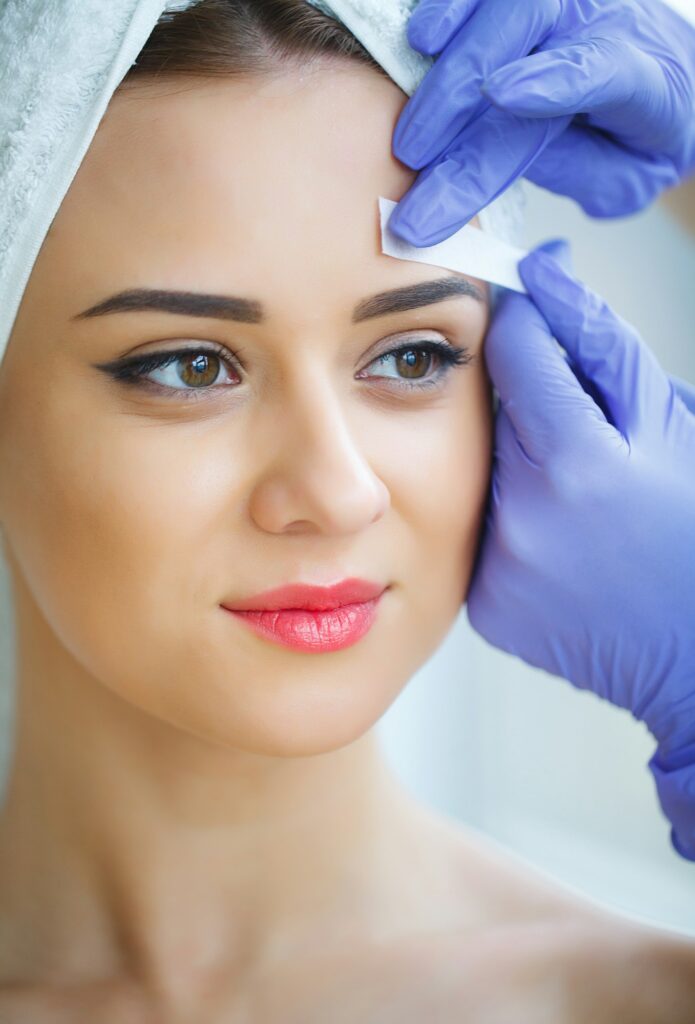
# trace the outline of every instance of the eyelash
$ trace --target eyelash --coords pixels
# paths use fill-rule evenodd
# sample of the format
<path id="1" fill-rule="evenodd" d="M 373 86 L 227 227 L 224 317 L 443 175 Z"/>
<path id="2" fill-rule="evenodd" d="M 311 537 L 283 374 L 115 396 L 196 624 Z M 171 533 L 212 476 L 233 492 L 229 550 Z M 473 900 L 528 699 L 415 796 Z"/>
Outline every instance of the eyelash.
<path id="1" fill-rule="evenodd" d="M 186 357 L 203 354 L 217 356 L 227 368 L 237 372 L 228 349 L 221 345 L 213 347 L 201 347 L 159 352 L 149 356 L 137 357 L 99 366 L 115 379 L 127 385 L 155 391 L 172 398 L 184 396 L 184 400 L 199 400 L 212 390 L 217 390 L 220 384 L 189 388 L 175 388 L 147 380 L 145 375 L 154 370 L 164 368 Z M 397 388 L 410 391 L 436 387 L 442 378 L 454 367 L 469 364 L 473 358 L 467 348 L 429 339 L 409 342 L 388 350 L 375 358 L 369 365 L 410 351 L 431 353 L 442 360 L 434 378 L 409 382 L 405 379 L 381 378 L 392 380 Z"/>

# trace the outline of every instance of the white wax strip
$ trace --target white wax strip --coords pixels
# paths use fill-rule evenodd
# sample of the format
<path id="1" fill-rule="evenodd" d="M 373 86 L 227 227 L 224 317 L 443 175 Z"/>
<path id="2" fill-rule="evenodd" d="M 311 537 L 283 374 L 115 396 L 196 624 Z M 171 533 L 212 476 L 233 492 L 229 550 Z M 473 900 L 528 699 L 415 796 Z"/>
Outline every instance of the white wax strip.
<path id="1" fill-rule="evenodd" d="M 517 269 L 518 262 L 527 254 L 525 250 L 513 246 L 496 238 L 491 234 L 467 224 L 447 239 L 432 246 L 416 247 L 402 240 L 389 230 L 387 222 L 397 203 L 380 196 L 379 205 L 383 253 L 396 258 L 429 264 L 460 272 L 520 292 L 526 292 Z"/>

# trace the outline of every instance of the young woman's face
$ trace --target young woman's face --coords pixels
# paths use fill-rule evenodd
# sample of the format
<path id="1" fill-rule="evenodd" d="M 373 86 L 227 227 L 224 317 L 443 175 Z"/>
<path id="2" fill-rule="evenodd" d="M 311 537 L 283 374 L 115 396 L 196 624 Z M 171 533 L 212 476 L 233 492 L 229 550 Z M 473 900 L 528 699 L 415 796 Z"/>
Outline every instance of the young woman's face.
<path id="1" fill-rule="evenodd" d="M 399 199 L 416 177 L 391 156 L 391 132 L 405 100 L 400 89 L 368 68 L 349 62 L 252 81 L 212 80 L 150 86 L 115 96 L 35 263 L 0 375 L 0 516 L 13 572 L 66 662 L 146 712 L 215 743 L 281 756 L 317 753 L 344 746 L 371 727 L 448 632 L 465 598 L 482 524 L 491 462 L 491 392 L 481 348 L 488 315 L 486 285 L 473 281 L 480 295 L 465 294 L 466 277 L 381 254 L 377 196 Z M 345 648 L 309 654 L 265 638 L 222 607 L 291 581 L 329 585 L 350 576 L 387 586 L 370 631 Z M 136 289 L 206 293 L 244 300 L 178 313 L 133 309 L 75 318 L 115 294 Z M 448 278 L 465 283 L 460 293 L 436 302 L 426 288 L 381 305 L 365 302 L 376 294 Z M 448 367 L 443 357 L 413 346 L 427 341 L 466 349 L 470 362 Z M 189 353 L 165 366 L 133 368 L 134 360 L 174 351 Z"/>

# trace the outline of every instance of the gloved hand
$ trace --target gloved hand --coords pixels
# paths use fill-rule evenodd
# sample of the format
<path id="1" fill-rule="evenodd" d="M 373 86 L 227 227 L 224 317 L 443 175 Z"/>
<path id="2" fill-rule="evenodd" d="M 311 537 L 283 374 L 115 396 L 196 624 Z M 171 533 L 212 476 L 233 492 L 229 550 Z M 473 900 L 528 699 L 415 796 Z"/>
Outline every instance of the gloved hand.
<path id="1" fill-rule="evenodd" d="M 447 238 L 521 175 L 548 189 L 574 198 L 588 214 L 598 217 L 622 216 L 643 208 L 665 188 L 672 186 L 695 169 L 695 27 L 658 0 L 422 0 L 407 23 L 410 46 L 424 54 L 440 55 L 402 111 L 394 131 L 393 152 L 398 159 L 415 170 L 425 168 L 393 212 L 388 227 L 413 245 L 431 245 Z"/>
<path id="2" fill-rule="evenodd" d="M 569 257 L 565 243 L 554 242 L 533 251 L 518 266 L 529 296 L 508 292 L 503 296 L 487 335 L 484 352 L 490 376 L 500 396 L 495 425 L 495 453 L 486 520 L 467 599 L 468 617 L 474 629 L 493 645 L 624 708 L 646 724 L 659 744 L 649 764 L 663 809 L 672 824 L 671 843 L 682 856 L 695 861 L 695 419 L 646 344 L 632 327 L 560 266 Z"/>

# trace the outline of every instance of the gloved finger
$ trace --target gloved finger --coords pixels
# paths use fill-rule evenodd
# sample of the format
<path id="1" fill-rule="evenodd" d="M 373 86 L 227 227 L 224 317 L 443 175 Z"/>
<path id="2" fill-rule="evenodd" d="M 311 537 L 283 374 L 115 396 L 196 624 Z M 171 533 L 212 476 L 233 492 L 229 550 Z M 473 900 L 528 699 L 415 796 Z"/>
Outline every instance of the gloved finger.
<path id="1" fill-rule="evenodd" d="M 555 454 L 561 454 L 571 438 L 573 443 L 588 447 L 596 432 L 597 423 L 603 429 L 610 427 L 602 412 L 582 388 L 553 336 L 544 317 L 531 299 L 520 293 L 507 292 L 501 300 L 485 339 L 484 356 L 490 377 L 499 395 L 501 405 L 513 426 L 520 445 L 528 460 L 535 465 L 542 465 Z M 543 247 L 552 251 L 557 250 L 560 243 L 554 242 Z"/>
<path id="2" fill-rule="evenodd" d="M 445 151 L 465 126 L 490 104 L 481 93 L 480 84 L 496 68 L 526 54 L 545 38 L 553 24 L 557 6 L 556 0 L 538 0 L 532 4 L 521 5 L 521 11 L 510 17 L 508 0 L 487 0 L 478 7 L 428 71 L 424 78 L 401 112 L 393 134 L 393 151 L 395 156 L 412 169 L 421 169 Z"/>
<path id="3" fill-rule="evenodd" d="M 632 154 L 610 138 L 588 127 L 570 124 L 539 156 L 526 172 L 525 177 L 533 183 L 556 193 L 569 196 L 577 201 L 586 213 L 594 217 L 614 217 L 618 209 L 625 215 L 644 208 L 664 188 L 678 183 L 678 174 L 672 162 L 655 155 Z"/>
<path id="4" fill-rule="evenodd" d="M 411 244 L 419 246 L 432 245 L 451 235 L 525 172 L 538 156 L 569 124 L 569 118 L 558 118 L 546 120 L 524 119 L 490 108 L 469 126 L 443 158 L 424 170 L 401 199 L 389 219 L 389 228 Z"/>
<path id="5" fill-rule="evenodd" d="M 580 113 L 589 113 L 588 123 L 614 133 L 626 145 L 633 145 L 639 149 L 645 138 L 649 138 L 649 148 L 654 150 L 671 147 L 674 120 L 692 112 L 692 100 L 688 108 L 684 89 L 678 90 L 678 79 L 669 77 L 659 61 L 633 44 L 616 37 L 593 39 L 554 49 L 545 49 L 499 68 L 480 85 L 482 90 L 497 106 L 523 117 L 549 117 Z"/>
<path id="6" fill-rule="evenodd" d="M 536 250 L 518 263 L 519 273 L 531 297 L 553 334 L 568 353 L 571 360 L 599 390 L 610 412 L 612 421 L 628 441 L 641 436 L 648 438 L 656 422 L 661 428 L 672 407 L 673 389 L 667 376 L 655 356 L 633 327 L 616 314 L 603 299 L 569 274 L 550 254 Z"/>
<path id="7" fill-rule="evenodd" d="M 420 0 L 408 22 L 407 29 L 408 42 L 413 49 L 428 55 L 433 55 L 443 50 L 453 36 L 467 20 L 476 8 L 481 0 Z"/>

